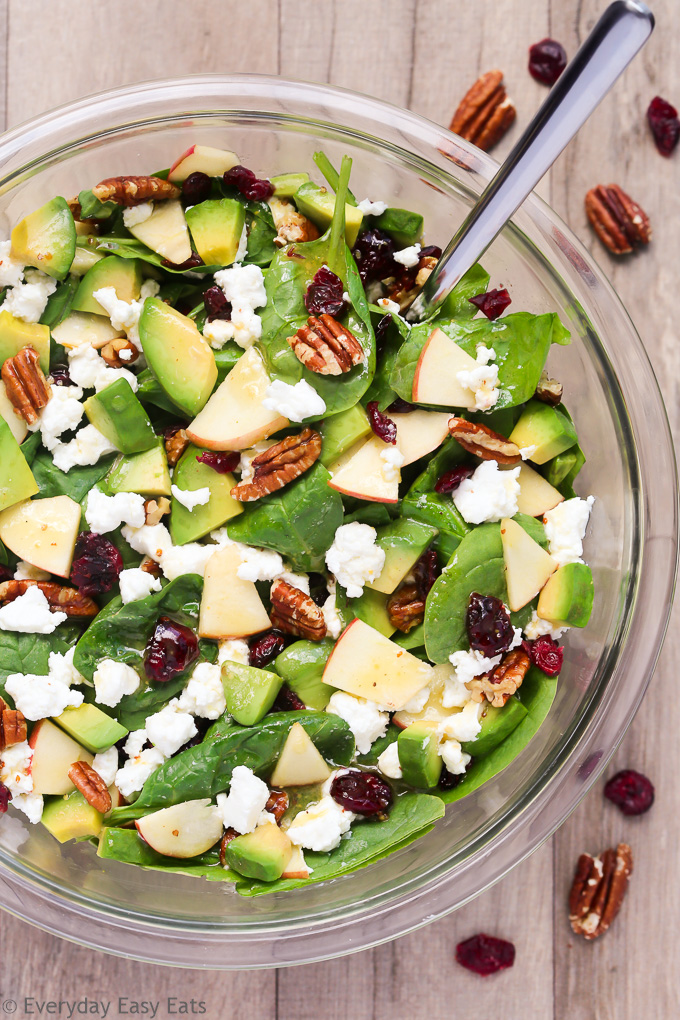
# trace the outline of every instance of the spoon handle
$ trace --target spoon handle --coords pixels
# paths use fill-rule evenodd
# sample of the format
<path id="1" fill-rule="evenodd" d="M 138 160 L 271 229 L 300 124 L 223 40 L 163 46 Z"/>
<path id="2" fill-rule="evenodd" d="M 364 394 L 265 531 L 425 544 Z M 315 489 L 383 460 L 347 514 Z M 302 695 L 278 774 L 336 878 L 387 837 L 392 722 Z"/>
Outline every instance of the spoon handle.
<path id="1" fill-rule="evenodd" d="M 550 91 L 545 101 L 528 127 L 455 234 L 407 315 L 411 321 L 418 321 L 432 314 L 468 269 L 477 261 L 587 119 L 650 36 L 654 26 L 653 14 L 646 5 L 638 0 L 615 0 L 605 11 L 590 34 Z"/>

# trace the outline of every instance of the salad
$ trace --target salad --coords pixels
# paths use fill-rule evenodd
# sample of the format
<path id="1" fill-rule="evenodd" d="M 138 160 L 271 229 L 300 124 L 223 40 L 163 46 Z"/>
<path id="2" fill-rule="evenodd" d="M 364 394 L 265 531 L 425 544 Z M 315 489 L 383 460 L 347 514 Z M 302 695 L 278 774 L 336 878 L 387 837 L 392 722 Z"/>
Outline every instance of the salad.
<path id="1" fill-rule="evenodd" d="M 89 840 L 101 858 L 232 883 L 246 897 L 328 880 L 379 860 L 430 831 L 445 809 L 506 767 L 534 736 L 556 696 L 564 630 L 588 624 L 594 589 L 582 546 L 593 498 L 579 499 L 573 486 L 585 459 L 559 383 L 544 372 L 550 346 L 570 342 L 557 314 L 505 313 L 511 296 L 474 266 L 430 321 L 411 325 L 404 315 L 442 252 L 423 243 L 423 216 L 375 198 L 357 202 L 349 189 L 350 159 L 336 169 L 322 152 L 314 157 L 327 185 L 314 184 L 306 170 L 260 179 L 230 152 L 195 144 L 163 173 L 108 178 L 69 201 L 57 196 L 19 222 L 0 248 L 0 809 L 18 809 L 60 841 Z"/>

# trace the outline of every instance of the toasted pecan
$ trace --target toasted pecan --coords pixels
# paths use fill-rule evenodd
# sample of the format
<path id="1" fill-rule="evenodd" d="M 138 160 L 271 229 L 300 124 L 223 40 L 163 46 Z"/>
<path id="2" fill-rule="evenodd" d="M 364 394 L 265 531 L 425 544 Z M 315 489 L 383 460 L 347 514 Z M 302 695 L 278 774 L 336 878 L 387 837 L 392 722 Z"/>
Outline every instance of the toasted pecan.
<path id="1" fill-rule="evenodd" d="M 119 205 L 130 207 L 152 200 L 177 199 L 181 193 L 179 188 L 170 182 L 154 176 L 140 175 L 138 176 L 122 176 L 106 178 L 92 188 L 93 195 L 101 202 L 111 201 Z"/>
<path id="2" fill-rule="evenodd" d="M 451 417 L 448 424 L 450 435 L 468 452 L 484 460 L 494 460 L 501 464 L 510 465 L 518 463 L 522 460 L 519 446 L 482 424 L 470 422 L 461 418 Z"/>
<path id="3" fill-rule="evenodd" d="M 163 517 L 170 511 L 171 505 L 170 500 L 166 497 L 160 497 L 146 500 L 144 504 L 145 516 L 145 524 L 148 526 L 153 526 L 160 523 Z"/>
<path id="4" fill-rule="evenodd" d="M 289 806 L 289 797 L 285 790 L 271 789 L 269 797 L 265 806 L 265 810 L 273 814 L 279 826 L 282 819 Z"/>
<path id="5" fill-rule="evenodd" d="M 30 425 L 34 425 L 38 420 L 40 410 L 48 403 L 52 392 L 51 385 L 45 376 L 40 365 L 38 353 L 30 346 L 26 346 L 15 355 L 6 359 L 2 366 L 0 375 L 5 385 L 7 396 L 18 414 Z"/>
<path id="6" fill-rule="evenodd" d="M 105 782 L 99 774 L 91 765 L 84 761 L 78 761 L 72 764 L 67 774 L 73 784 L 83 795 L 85 799 L 94 809 L 105 815 L 111 808 L 112 804 L 111 796 Z"/>
<path id="7" fill-rule="evenodd" d="M 401 632 L 406 633 L 424 621 L 425 600 L 417 584 L 406 584 L 392 593 L 387 602 L 387 611 L 390 622 Z"/>
<path id="8" fill-rule="evenodd" d="M 190 444 L 190 440 L 186 431 L 183 427 L 179 426 L 171 429 L 166 432 L 164 442 L 168 465 L 174 467 Z"/>
<path id="9" fill-rule="evenodd" d="M 321 641 L 326 635 L 326 625 L 322 611 L 308 594 L 279 578 L 273 582 L 271 590 L 271 609 L 270 618 L 274 628 L 312 641 Z"/>
<path id="10" fill-rule="evenodd" d="M 563 392 L 563 385 L 557 380 L 550 378 L 545 370 L 541 375 L 534 396 L 537 399 L 552 406 L 556 406 L 561 403 Z"/>
<path id="11" fill-rule="evenodd" d="M 649 244 L 652 234 L 648 216 L 641 207 L 616 184 L 599 185 L 587 192 L 585 200 L 586 213 L 590 222 L 599 238 L 613 254 L 629 254 L 636 246 Z"/>
<path id="12" fill-rule="evenodd" d="M 25 593 L 29 587 L 36 586 L 43 592 L 49 604 L 51 609 L 66 613 L 68 617 L 81 618 L 88 618 L 97 615 L 100 609 L 94 600 L 82 594 L 75 588 L 62 586 L 54 582 L 14 579 L 0 583 L 0 605 L 10 603 Z"/>
<path id="13" fill-rule="evenodd" d="M 450 130 L 486 151 L 493 147 L 503 136 L 515 120 L 516 110 L 512 100 L 507 96 L 503 81 L 503 73 L 499 70 L 492 70 L 482 75 L 466 93 L 453 116 L 450 126 Z"/>
<path id="14" fill-rule="evenodd" d="M 277 233 L 273 243 L 278 247 L 282 247 L 290 243 L 300 243 L 318 239 L 319 231 L 311 221 L 296 209 L 295 205 L 290 201 L 276 197 L 269 198 L 269 204 Z"/>
<path id="15" fill-rule="evenodd" d="M 569 918 L 573 932 L 581 935 L 587 940 L 592 940 L 600 936 L 609 928 L 619 911 L 626 893 L 633 868 L 633 860 L 631 847 L 621 842 L 615 849 L 609 848 L 596 858 L 586 853 L 580 856 L 569 896 Z"/>
<path id="16" fill-rule="evenodd" d="M 466 688 L 470 691 L 472 700 L 480 702 L 485 698 L 493 707 L 503 707 L 507 701 L 520 687 L 531 663 L 528 654 L 521 649 L 517 648 L 506 653 L 501 662 L 492 670 L 465 683 Z"/>
<path id="17" fill-rule="evenodd" d="M 129 366 L 135 362 L 139 357 L 140 352 L 132 342 L 124 337 L 120 337 L 110 341 L 103 346 L 100 351 L 101 356 L 108 366 L 114 368 L 121 368 Z"/>
<path id="18" fill-rule="evenodd" d="M 230 490 L 232 497 L 243 502 L 253 501 L 276 491 L 300 476 L 312 466 L 321 454 L 322 437 L 314 430 L 308 427 L 297 435 L 288 436 L 256 456 L 251 462 L 252 476 L 249 480 L 240 482 Z"/>
<path id="19" fill-rule="evenodd" d="M 320 317 L 310 316 L 306 325 L 300 327 L 294 335 L 287 337 L 287 341 L 298 359 L 308 369 L 319 374 L 337 376 L 350 371 L 352 367 L 363 362 L 365 357 L 363 349 L 356 337 L 345 327 L 329 314 L 323 313 Z"/>
<path id="20" fill-rule="evenodd" d="M 27 725 L 25 717 L 21 711 L 14 709 L 10 709 L 4 700 L 0 696 L 0 751 L 15 744 L 23 742 L 27 739 Z"/>

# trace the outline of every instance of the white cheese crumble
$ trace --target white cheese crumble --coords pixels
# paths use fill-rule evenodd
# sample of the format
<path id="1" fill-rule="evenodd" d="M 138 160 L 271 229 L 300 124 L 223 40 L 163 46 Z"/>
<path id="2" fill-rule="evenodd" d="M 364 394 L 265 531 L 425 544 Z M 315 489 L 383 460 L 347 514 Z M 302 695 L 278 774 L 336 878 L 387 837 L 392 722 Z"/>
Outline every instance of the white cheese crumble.
<path id="1" fill-rule="evenodd" d="M 48 717 L 58 716 L 68 707 L 79 707 L 83 702 L 83 693 L 73 690 L 59 676 L 52 673 L 45 676 L 15 673 L 8 676 L 5 683 L 6 692 L 13 698 L 16 708 L 30 721 L 36 721 Z"/>
<path id="2" fill-rule="evenodd" d="M 158 748 L 135 749 L 134 753 L 127 747 L 130 743 L 129 737 L 124 749 L 130 756 L 123 766 L 115 774 L 115 784 L 121 794 L 127 798 L 141 789 L 148 778 L 166 759 Z M 144 743 L 146 739 L 145 731 L 141 731 L 143 738 L 141 742 Z"/>
<path id="3" fill-rule="evenodd" d="M 464 773 L 471 760 L 471 755 L 462 752 L 460 743 L 454 739 L 449 739 L 440 743 L 438 750 L 447 769 L 451 774 L 456 775 Z"/>
<path id="4" fill-rule="evenodd" d="M 543 521 L 550 554 L 560 566 L 573 562 L 582 562 L 583 542 L 594 498 L 590 496 L 585 499 L 576 497 L 562 502 L 544 514 Z"/>
<path id="5" fill-rule="evenodd" d="M 520 490 L 518 478 L 520 471 L 519 467 L 500 471 L 496 461 L 486 460 L 478 466 L 471 477 L 463 480 L 453 494 L 453 502 L 467 523 L 478 524 L 487 521 L 494 522 L 506 517 L 512 517 L 519 511 L 517 502 Z"/>
<path id="6" fill-rule="evenodd" d="M 291 421 L 300 422 L 310 417 L 323 415 L 326 409 L 326 405 L 323 399 L 306 380 L 301 380 L 294 385 L 286 383 L 280 380 L 274 380 L 268 385 L 262 404 L 267 409 L 279 413 Z"/>
<path id="7" fill-rule="evenodd" d="M 380 454 L 381 459 L 384 463 L 381 469 L 384 478 L 386 482 L 391 482 L 400 479 L 400 469 L 404 461 L 404 456 L 396 446 L 388 445 Z"/>
<path id="8" fill-rule="evenodd" d="M 221 679 L 221 671 L 220 664 L 213 664 L 206 661 L 196 666 L 186 687 L 179 698 L 178 705 L 181 710 L 203 718 L 214 720 L 220 717 L 226 709 L 226 702 L 224 690 Z"/>
<path id="9" fill-rule="evenodd" d="M 322 799 L 297 814 L 286 831 L 293 844 L 318 852 L 327 852 L 339 845 L 342 835 L 348 831 L 356 815 L 337 804 L 330 795 L 324 795 Z"/>
<path id="10" fill-rule="evenodd" d="M 75 667 L 73 663 L 75 651 L 75 646 L 72 646 L 66 653 L 50 652 L 48 658 L 48 670 L 50 678 L 69 686 L 72 684 L 80 684 L 84 682 L 84 678 Z"/>
<path id="11" fill-rule="evenodd" d="M 135 392 L 138 387 L 138 381 L 135 373 L 123 368 L 117 369 L 108 366 L 96 349 L 88 343 L 84 343 L 68 351 L 70 377 L 75 384 L 82 389 L 94 389 L 97 393 L 119 379 L 125 379 Z M 115 293 L 114 288 L 104 288 Z"/>
<path id="12" fill-rule="evenodd" d="M 144 497 L 135 493 L 118 492 L 109 497 L 96 486 L 88 495 L 85 516 L 91 531 L 98 534 L 103 534 L 116 530 L 124 523 L 136 527 L 141 527 L 145 521 Z"/>
<path id="13" fill-rule="evenodd" d="M 0 288 L 9 287 L 16 287 L 23 281 L 24 273 L 24 267 L 22 263 L 11 256 L 11 241 L 8 240 L 0 242 Z"/>
<path id="14" fill-rule="evenodd" d="M 56 467 L 66 474 L 73 466 L 87 466 L 95 464 L 104 456 L 119 451 L 95 426 L 90 424 L 81 429 L 73 440 L 67 443 L 59 443 L 53 451 L 53 460 Z"/>
<path id="15" fill-rule="evenodd" d="M 252 480 L 254 473 L 252 462 L 258 455 L 273 445 L 273 441 L 261 441 L 249 449 L 242 451 L 238 467 L 240 474 L 240 480 L 244 482 Z"/>
<path id="16" fill-rule="evenodd" d="M 154 203 L 151 201 L 147 201 L 123 210 L 123 221 L 125 226 L 128 230 L 144 222 L 150 218 L 154 210 Z"/>
<path id="17" fill-rule="evenodd" d="M 17 283 L 8 290 L 2 305 L 3 310 L 28 323 L 38 323 L 44 311 L 50 296 L 56 289 L 57 281 L 36 269 L 25 269 L 25 283 Z"/>
<path id="18" fill-rule="evenodd" d="M 497 403 L 500 393 L 498 386 L 499 370 L 497 365 L 489 363 L 496 359 L 496 352 L 481 344 L 477 348 L 476 357 L 477 367 L 473 369 L 460 371 L 455 374 L 460 385 L 474 393 L 476 410 L 487 411 Z"/>
<path id="19" fill-rule="evenodd" d="M 539 637 L 547 635 L 556 641 L 570 628 L 568 627 L 555 627 L 550 621 L 542 619 L 538 616 L 536 610 L 533 610 L 531 619 L 529 620 L 524 629 L 525 636 L 529 640 L 534 640 Z"/>
<path id="20" fill-rule="evenodd" d="M 454 739 L 460 742 L 474 740 L 478 735 L 481 729 L 481 722 L 480 717 L 482 708 L 482 704 L 469 699 L 460 712 L 454 713 L 443 721 L 438 728 L 438 734 L 447 739 Z"/>
<path id="21" fill-rule="evenodd" d="M 372 201 L 366 198 L 357 204 L 357 206 L 364 216 L 379 216 L 383 214 L 388 207 L 387 203 L 380 201 Z"/>
<path id="22" fill-rule="evenodd" d="M 418 265 L 421 246 L 418 242 L 413 245 L 405 248 L 399 251 L 394 252 L 393 259 L 398 263 L 408 268 L 412 268 Z"/>
<path id="23" fill-rule="evenodd" d="M 92 763 L 92 767 L 99 775 L 108 787 L 112 786 L 114 783 L 119 764 L 119 756 L 117 747 L 114 745 L 107 750 L 96 754 Z"/>
<path id="24" fill-rule="evenodd" d="M 114 707 L 119 703 L 123 696 L 132 694 L 139 688 L 140 678 L 136 671 L 128 664 L 109 659 L 103 659 L 98 665 L 93 677 L 95 689 L 95 698 L 98 703 L 110 707 Z"/>
<path id="25" fill-rule="evenodd" d="M 390 313 L 399 314 L 400 312 L 400 308 L 399 304 L 386 297 L 382 297 L 377 300 L 377 304 L 386 312 Z"/>
<path id="26" fill-rule="evenodd" d="M 129 340 L 141 351 L 141 344 L 138 331 L 139 320 L 147 297 L 152 297 L 158 294 L 160 287 L 157 281 L 149 279 L 142 284 L 139 299 L 128 302 L 118 298 L 115 288 L 110 286 L 99 289 L 93 293 L 93 297 L 102 307 L 110 319 L 112 327 L 117 330 L 125 332 Z"/>
<path id="27" fill-rule="evenodd" d="M 29 580 L 44 581 L 49 579 L 50 573 L 43 570 L 21 559 L 17 564 L 14 574 L 14 579 L 21 580 Z"/>
<path id="28" fill-rule="evenodd" d="M 465 684 L 480 675 L 488 672 L 501 662 L 502 655 L 486 657 L 480 652 L 476 650 L 465 651 L 461 650 L 453 653 L 449 656 L 449 660 L 454 667 L 456 680 L 461 684 Z M 444 707 L 453 707 L 453 705 L 444 703 Z"/>
<path id="29" fill-rule="evenodd" d="M 197 506 L 201 506 L 206 504 L 210 501 L 211 492 L 209 487 L 204 487 L 193 490 L 184 490 L 173 484 L 171 487 L 171 491 L 174 498 L 191 512 Z"/>
<path id="30" fill-rule="evenodd" d="M 249 650 L 248 643 L 242 639 L 226 639 L 218 641 L 218 664 L 220 665 L 226 661 L 230 661 L 248 665 L 249 663 Z"/>
<path id="31" fill-rule="evenodd" d="M 124 569 L 119 576 L 120 595 L 123 605 L 148 597 L 151 593 L 160 591 L 162 587 L 160 579 L 155 577 L 150 573 L 138 567 Z"/>
<path id="32" fill-rule="evenodd" d="M 123 537 L 136 552 L 148 556 L 159 564 L 166 578 L 170 580 L 187 573 L 196 573 L 203 576 L 209 559 L 222 543 L 201 545 L 195 542 L 180 546 L 174 546 L 166 526 L 162 524 L 144 525 L 139 528 L 124 526 L 122 530 Z M 218 533 L 214 532 L 212 538 Z"/>
<path id="33" fill-rule="evenodd" d="M 251 832 L 257 827 L 269 797 L 269 787 L 247 767 L 238 765 L 233 770 L 228 794 L 217 794 L 216 802 L 225 828 L 232 828 L 242 834 Z"/>
<path id="34" fill-rule="evenodd" d="M 309 576 L 306 574 L 297 574 L 285 568 L 281 573 L 277 575 L 274 579 L 284 581 L 308 595 L 310 594 L 310 587 Z"/>
<path id="35" fill-rule="evenodd" d="M 11 805 L 27 815 L 29 821 L 34 824 L 40 821 L 43 809 L 43 796 L 33 793 L 33 781 L 31 773 L 31 767 L 33 752 L 26 740 L 4 749 L 0 763 L 0 780 L 12 793 Z"/>
<path id="36" fill-rule="evenodd" d="M 535 445 L 530 445 L 528 446 L 519 448 L 520 455 L 523 461 L 530 460 L 538 447 Z"/>
<path id="37" fill-rule="evenodd" d="M 261 581 L 269 581 L 281 575 L 283 571 L 283 560 L 279 553 L 272 550 L 246 546 L 239 543 L 239 553 L 241 557 L 241 562 L 237 569 L 237 577 L 254 582 Z"/>
<path id="38" fill-rule="evenodd" d="M 146 721 L 146 734 L 151 743 L 167 758 L 171 757 L 189 740 L 196 735 L 198 731 L 192 715 L 188 712 L 183 710 L 177 698 L 173 699 L 159 711 L 149 716 Z"/>
<path id="39" fill-rule="evenodd" d="M 75 429 L 79 424 L 85 411 L 81 400 L 84 391 L 76 386 L 53 386 L 52 395 L 47 404 L 42 411 L 38 422 L 33 425 L 29 426 L 30 431 L 40 430 L 42 443 L 49 451 L 54 451 L 60 444 L 59 438 L 63 432 Z"/>
<path id="40" fill-rule="evenodd" d="M 362 595 L 364 586 L 367 582 L 377 580 L 385 564 L 385 551 L 376 544 L 377 532 L 372 526 L 357 522 L 351 522 L 338 528 L 335 533 L 333 543 L 326 553 L 325 558 L 328 569 L 346 590 L 349 598 L 357 598 Z"/>
<path id="41" fill-rule="evenodd" d="M 335 580 L 331 580 L 328 584 L 328 596 L 321 608 L 327 631 L 330 637 L 334 639 L 338 638 L 343 629 L 343 622 L 337 610 L 336 601 L 336 584 Z"/>
<path id="42" fill-rule="evenodd" d="M 49 634 L 53 633 L 57 626 L 67 619 L 67 614 L 60 611 L 52 612 L 48 601 L 42 590 L 33 584 L 21 595 L 13 601 L 6 604 L 0 608 L 0 630 L 24 633 Z"/>
<path id="43" fill-rule="evenodd" d="M 382 773 L 389 778 L 395 779 L 401 779 L 403 774 L 399 759 L 398 750 L 398 744 L 396 740 L 380 754 L 377 760 L 377 766 Z"/>
<path id="44" fill-rule="evenodd" d="M 231 306 L 231 321 L 217 320 L 206 323 L 203 334 L 215 349 L 221 348 L 227 340 L 233 339 L 240 347 L 247 349 L 262 336 L 262 320 L 254 310 L 265 305 L 267 300 L 262 269 L 255 265 L 244 265 L 237 261 L 233 266 L 216 272 L 214 276 L 214 283 L 221 287 Z"/>
<path id="45" fill-rule="evenodd" d="M 416 715 L 422 710 L 429 699 L 431 692 L 430 684 L 426 684 L 422 689 L 415 693 L 403 707 L 402 711 L 407 713 Z"/>
<path id="46" fill-rule="evenodd" d="M 389 712 L 379 704 L 338 691 L 331 696 L 325 711 L 335 714 L 347 722 L 354 736 L 357 750 L 361 754 L 367 754 L 375 740 L 385 735 L 390 717 Z"/>

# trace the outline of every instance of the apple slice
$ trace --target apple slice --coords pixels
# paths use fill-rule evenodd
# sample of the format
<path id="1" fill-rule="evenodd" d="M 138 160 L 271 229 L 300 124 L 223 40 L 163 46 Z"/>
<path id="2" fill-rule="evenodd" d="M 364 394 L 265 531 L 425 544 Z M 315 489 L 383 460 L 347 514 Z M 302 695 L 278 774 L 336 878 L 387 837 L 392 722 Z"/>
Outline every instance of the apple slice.
<path id="1" fill-rule="evenodd" d="M 28 430 L 25 420 L 16 413 L 14 406 L 8 398 L 4 381 L 0 381 L 0 416 L 4 419 L 8 426 L 17 443 L 21 444 L 26 437 Z"/>
<path id="2" fill-rule="evenodd" d="M 547 511 L 558 505 L 564 498 L 561 493 L 536 471 L 525 463 L 521 464 L 518 480 L 520 489 L 517 499 L 518 512 L 534 517 L 541 516 Z"/>
<path id="3" fill-rule="evenodd" d="M 419 409 L 408 413 L 390 413 L 389 417 L 394 421 L 397 427 L 397 447 L 404 457 L 403 466 L 410 464 L 438 448 L 448 435 L 448 423 L 451 416 L 448 412 L 433 412 Z"/>
<path id="4" fill-rule="evenodd" d="M 535 597 L 558 566 L 557 562 L 536 542 L 528 534 L 516 521 L 506 518 L 501 521 L 501 534 L 509 608 L 514 612 L 522 608 Z"/>
<path id="5" fill-rule="evenodd" d="M 359 619 L 354 619 L 340 636 L 327 662 L 323 675 L 323 682 L 335 688 L 382 705 L 391 711 L 399 710 L 432 679 L 433 671 L 431 666 L 402 648 Z"/>
<path id="6" fill-rule="evenodd" d="M 239 359 L 234 367 L 187 429 L 190 440 L 201 447 L 217 450 L 243 450 L 289 425 L 289 421 L 281 415 L 263 407 L 262 402 L 271 380 L 265 369 L 261 356 L 255 348 L 251 346 Z"/>
<path id="7" fill-rule="evenodd" d="M 0 513 L 0 540 L 21 559 L 50 573 L 65 577 L 69 577 L 81 516 L 81 506 L 66 494 L 42 499 L 25 500 L 10 507 Z"/>
<path id="8" fill-rule="evenodd" d="M 199 619 L 199 637 L 215 639 L 243 638 L 271 628 L 270 619 L 257 591 L 255 583 L 238 577 L 237 571 L 242 561 L 237 545 L 230 545 L 215 552 L 209 559 L 206 567 Z"/>
<path id="9" fill-rule="evenodd" d="M 198 172 L 206 173 L 209 177 L 219 177 L 239 163 L 238 157 L 234 152 L 201 145 L 193 145 L 180 156 L 171 166 L 168 175 L 168 180 L 175 183 L 182 183 L 191 173 Z"/>
<path id="10" fill-rule="evenodd" d="M 475 406 L 475 395 L 469 388 L 461 386 L 457 379 L 457 373 L 464 370 L 468 371 L 478 367 L 478 363 L 440 329 L 436 327 L 430 335 L 423 348 L 416 367 L 412 389 L 413 400 L 419 403 L 433 404 L 473 410 Z"/>
<path id="11" fill-rule="evenodd" d="M 302 786 L 323 783 L 330 777 L 331 771 L 304 728 L 299 722 L 294 722 L 289 732 L 275 768 L 270 779 L 270 785 L 277 787 Z"/>
<path id="12" fill-rule="evenodd" d="M 94 756 L 86 750 L 57 726 L 47 719 L 43 719 L 35 724 L 28 742 L 33 751 L 31 770 L 33 781 L 33 793 L 45 795 L 65 795 L 75 788 L 67 774 L 74 762 L 84 761 L 91 765 Z"/>
<path id="13" fill-rule="evenodd" d="M 331 468 L 332 479 L 328 483 L 330 487 L 344 494 L 365 500 L 392 503 L 398 502 L 399 473 L 392 479 L 386 471 L 390 468 L 381 455 L 383 451 L 394 449 L 375 435 L 357 444 L 341 457 Z"/>
<path id="14" fill-rule="evenodd" d="M 304 860 L 303 852 L 300 847 L 294 845 L 290 859 L 284 871 L 281 876 L 282 879 L 304 879 L 309 877 L 310 871 Z"/>
<path id="15" fill-rule="evenodd" d="M 135 825 L 140 836 L 153 849 L 163 855 L 178 858 L 190 858 L 206 852 L 220 839 L 223 829 L 223 823 L 218 809 L 208 798 L 188 801 L 161 809 L 136 820 Z"/>
<path id="16" fill-rule="evenodd" d="M 110 340 L 124 336 L 124 331 L 116 329 L 112 326 L 108 317 L 88 312 L 72 311 L 65 319 L 51 330 L 52 336 L 55 341 L 67 349 L 73 349 L 86 343 L 98 350 L 106 345 Z"/>
<path id="17" fill-rule="evenodd" d="M 133 236 L 173 264 L 178 265 L 189 259 L 192 254 L 189 232 L 180 200 L 166 200 L 157 203 L 151 216 L 141 223 L 129 228 Z"/>

